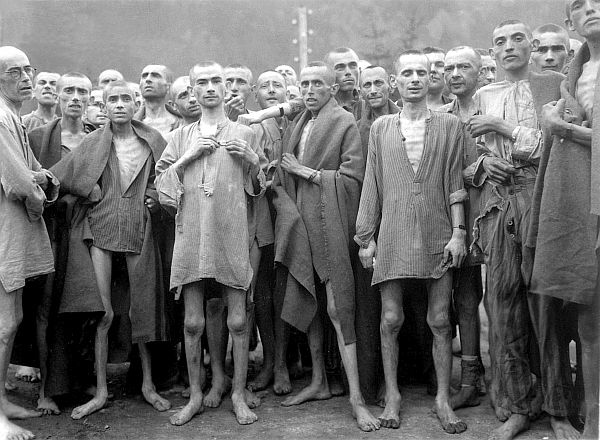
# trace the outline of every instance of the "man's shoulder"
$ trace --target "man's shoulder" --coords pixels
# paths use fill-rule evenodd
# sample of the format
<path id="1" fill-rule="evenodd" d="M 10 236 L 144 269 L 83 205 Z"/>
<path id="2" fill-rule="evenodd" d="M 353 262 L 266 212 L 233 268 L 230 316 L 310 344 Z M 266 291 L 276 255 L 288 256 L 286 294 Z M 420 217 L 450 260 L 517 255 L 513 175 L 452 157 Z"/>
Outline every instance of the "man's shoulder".
<path id="1" fill-rule="evenodd" d="M 254 136 L 255 132 L 251 127 L 241 124 L 237 122 L 231 121 L 230 124 L 232 124 L 232 129 L 235 131 L 236 135 L 249 136 Z M 255 125 L 259 125 L 261 124 L 257 124 Z"/>

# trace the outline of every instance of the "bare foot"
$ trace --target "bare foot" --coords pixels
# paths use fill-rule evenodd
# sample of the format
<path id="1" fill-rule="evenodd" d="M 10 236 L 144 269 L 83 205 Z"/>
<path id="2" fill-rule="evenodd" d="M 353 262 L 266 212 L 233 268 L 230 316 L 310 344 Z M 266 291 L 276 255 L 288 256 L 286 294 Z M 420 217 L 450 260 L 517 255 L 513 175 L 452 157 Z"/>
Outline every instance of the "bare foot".
<path id="1" fill-rule="evenodd" d="M 171 408 L 171 403 L 166 399 L 160 396 L 156 391 L 153 385 L 152 386 L 142 387 L 142 393 L 145 400 L 155 408 L 158 412 L 163 412 Z"/>
<path id="2" fill-rule="evenodd" d="M 444 402 L 440 405 L 437 401 L 433 409 L 439 420 L 444 431 L 450 434 L 458 434 L 464 432 L 467 428 L 466 423 L 456 416 L 456 415 L 450 406 L 448 402 Z"/>
<path id="3" fill-rule="evenodd" d="M 399 416 L 401 405 L 401 395 L 399 394 L 396 396 L 384 397 L 384 401 L 387 402 L 384 410 L 379 417 L 380 423 L 381 421 L 381 426 L 385 428 L 398 429 L 400 425 L 400 420 Z"/>
<path id="4" fill-rule="evenodd" d="M 550 419 L 551 425 L 557 440 L 575 440 L 580 439 L 581 435 L 571 424 L 567 418 L 555 417 L 553 415 Z"/>
<path id="5" fill-rule="evenodd" d="M 292 391 L 292 387 L 287 367 L 283 367 L 279 368 L 274 368 L 274 379 L 273 390 L 276 395 L 283 395 L 288 394 Z"/>
<path id="6" fill-rule="evenodd" d="M 1 439 L 12 440 L 29 440 L 35 437 L 33 433 L 12 423 L 5 417 L 0 417 L 0 432 L 4 437 Z"/>
<path id="7" fill-rule="evenodd" d="M 78 407 L 74 408 L 71 414 L 71 418 L 77 420 L 81 419 L 105 407 L 107 402 L 107 396 L 96 396 L 85 404 Z"/>
<path id="8" fill-rule="evenodd" d="M 42 414 L 47 415 L 59 415 L 61 412 L 57 405 L 52 398 L 46 397 L 39 397 L 37 403 L 37 410 L 42 412 Z"/>
<path id="9" fill-rule="evenodd" d="M 379 407 L 384 408 L 386 407 L 386 388 L 385 383 L 382 383 L 379 388 L 378 392 L 377 397 L 376 396 L 377 401 L 376 403 Z"/>
<path id="10" fill-rule="evenodd" d="M 373 416 L 366 406 L 363 400 L 359 401 L 353 402 L 351 398 L 350 403 L 352 407 L 352 413 L 356 420 L 359 428 L 363 431 L 368 432 L 374 431 L 379 429 L 381 424 L 379 420 Z"/>
<path id="11" fill-rule="evenodd" d="M 270 384 L 273 380 L 274 373 L 273 372 L 273 365 L 263 365 L 261 370 L 255 378 L 247 384 L 247 388 L 251 391 L 260 391 L 266 389 Z"/>
<path id="12" fill-rule="evenodd" d="M 304 403 L 308 401 L 317 400 L 325 400 L 330 399 L 332 395 L 327 384 L 315 384 L 311 383 L 310 385 L 302 390 L 297 394 L 289 397 L 281 403 L 284 406 L 289 406 L 298 405 Z"/>
<path id="13" fill-rule="evenodd" d="M 215 408 L 219 407 L 221 403 L 223 398 L 231 389 L 231 379 L 226 375 L 223 382 L 217 382 L 213 376 L 213 382 L 210 390 L 205 396 L 203 401 L 204 405 L 211 408 Z"/>
<path id="14" fill-rule="evenodd" d="M 252 424 L 258 420 L 258 418 L 255 413 L 251 411 L 246 402 L 245 395 L 240 395 L 236 393 L 232 393 L 231 397 L 233 406 L 233 410 L 236 416 L 236 418 L 239 424 L 244 425 Z"/>
<path id="15" fill-rule="evenodd" d="M 449 402 L 452 409 L 456 409 L 466 407 L 472 407 L 480 405 L 479 392 L 477 386 L 463 386 L 456 394 L 451 395 Z"/>
<path id="16" fill-rule="evenodd" d="M 252 409 L 259 407 L 261 403 L 261 399 L 258 395 L 247 389 L 245 389 L 245 396 L 246 402 L 249 408 Z"/>
<path id="17" fill-rule="evenodd" d="M 502 407 L 497 405 L 495 399 L 492 398 L 496 395 L 490 387 L 490 404 L 492 407 L 499 421 L 504 422 L 505 422 L 511 417 L 512 413 L 511 411 Z"/>
<path id="18" fill-rule="evenodd" d="M 2 400 L 0 404 L 6 417 L 9 419 L 25 419 L 41 417 L 42 413 L 38 411 L 26 409 L 18 405 L 12 403 L 7 400 Z"/>
<path id="19" fill-rule="evenodd" d="M 526 415 L 513 413 L 507 421 L 503 423 L 503 425 L 493 431 L 488 438 L 488 440 L 511 440 L 518 434 L 523 431 L 527 430 L 529 427 L 529 417 Z"/>
<path id="20" fill-rule="evenodd" d="M 39 382 L 41 378 L 39 369 L 31 367 L 24 366 L 20 366 L 15 373 L 15 378 L 22 381 L 27 382 Z"/>
<path id="21" fill-rule="evenodd" d="M 8 391 L 12 391 L 16 389 L 17 387 L 18 386 L 14 384 L 7 380 L 5 382 L 5 390 Z"/>
<path id="22" fill-rule="evenodd" d="M 198 396 L 200 397 L 194 398 L 190 398 L 189 402 L 178 412 L 172 416 L 171 416 L 169 420 L 172 425 L 179 426 L 183 425 L 191 420 L 194 416 L 203 412 L 204 410 L 202 395 Z"/>

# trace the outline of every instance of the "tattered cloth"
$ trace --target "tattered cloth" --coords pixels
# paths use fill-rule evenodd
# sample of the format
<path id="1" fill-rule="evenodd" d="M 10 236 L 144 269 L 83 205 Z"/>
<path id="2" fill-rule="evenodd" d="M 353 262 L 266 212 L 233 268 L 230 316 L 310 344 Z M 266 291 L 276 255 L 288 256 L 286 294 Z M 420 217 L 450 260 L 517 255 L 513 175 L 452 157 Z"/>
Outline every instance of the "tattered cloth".
<path id="1" fill-rule="evenodd" d="M 61 191 L 81 198 L 72 211 L 71 230 L 69 241 L 69 251 L 63 291 L 59 312 L 104 312 L 86 239 L 89 235 L 89 229 L 87 213 L 91 206 L 87 200 L 94 187 L 100 180 L 107 165 L 112 146 L 112 137 L 111 124 L 107 124 L 104 128 L 87 135 L 78 148 L 51 168 L 61 182 Z M 153 227 L 151 215 L 145 215 L 144 235 L 140 259 L 133 274 L 130 274 L 130 311 L 133 342 L 147 342 L 164 340 L 166 336 L 166 326 L 164 310 L 164 294 L 160 253 L 156 235 L 160 232 Z M 138 137 L 150 147 L 154 161 L 158 161 L 165 146 L 165 142 L 159 132 L 138 121 L 132 121 L 133 130 Z M 148 188 L 140 203 L 146 194 L 158 200 L 156 191 Z"/>
<path id="2" fill-rule="evenodd" d="M 592 148 L 555 136 L 546 144 L 541 158 L 532 207 L 529 247 L 536 249 L 530 288 L 531 293 L 546 295 L 581 304 L 591 304 L 594 298 L 598 267 L 596 258 L 597 216 L 600 212 L 600 202 L 598 198 L 600 182 L 600 136 L 598 130 L 594 130 L 592 136 Z M 566 100 L 565 109 L 576 118 L 572 123 L 581 125 L 585 113 L 574 96 L 578 79 L 581 74 L 583 64 L 589 59 L 589 50 L 586 42 L 570 65 L 568 76 L 561 85 L 561 97 Z M 600 108 L 600 77 L 598 75 L 594 99 L 594 108 Z M 592 127 L 600 127 L 600 111 L 596 111 Z"/>
<path id="3" fill-rule="evenodd" d="M 307 141 L 303 158 L 303 165 L 321 172 L 321 184 L 311 183 L 303 179 L 298 179 L 279 168 L 273 182 L 274 193 L 273 203 L 277 212 L 275 227 L 275 261 L 287 267 L 289 271 L 286 293 L 281 318 L 302 331 L 306 331 L 315 316 L 317 309 L 315 282 L 315 271 L 322 283 L 330 281 L 345 343 L 349 344 L 356 341 L 354 326 L 355 288 L 349 250 L 351 246 L 360 193 L 360 185 L 365 171 L 359 132 L 353 117 L 336 103 L 333 97 L 319 112 Z M 283 152 L 294 154 L 300 140 L 304 126 L 312 116 L 310 111 L 303 111 L 292 123 L 285 134 Z"/>

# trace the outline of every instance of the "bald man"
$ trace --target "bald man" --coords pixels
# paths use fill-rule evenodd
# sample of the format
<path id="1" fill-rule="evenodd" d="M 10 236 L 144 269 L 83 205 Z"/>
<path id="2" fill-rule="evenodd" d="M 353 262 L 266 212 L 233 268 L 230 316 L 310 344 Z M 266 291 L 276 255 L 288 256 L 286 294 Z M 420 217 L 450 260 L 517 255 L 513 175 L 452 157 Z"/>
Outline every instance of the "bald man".
<path id="1" fill-rule="evenodd" d="M 356 120 L 360 120 L 362 110 L 363 102 L 358 91 L 359 71 L 358 64 L 359 58 L 355 51 L 347 47 L 341 47 L 328 52 L 323 61 L 335 72 L 336 82 L 340 87 L 335 95 L 335 99 L 341 107 L 353 114 Z"/>
<path id="2" fill-rule="evenodd" d="M 104 89 L 109 83 L 120 80 L 124 80 L 123 75 L 119 71 L 112 69 L 107 69 L 100 73 L 98 79 L 98 88 Z"/>
<path id="3" fill-rule="evenodd" d="M 29 146 L 27 136 L 21 124 L 19 113 L 23 102 L 32 98 L 32 82 L 34 71 L 25 53 L 14 47 L 4 46 L 0 48 L 0 161 L 0 256 L 0 324 L 0 384 L 5 384 L 8 365 L 17 328 L 22 319 L 22 294 L 26 279 L 53 272 L 53 261 L 50 243 L 42 216 L 45 205 L 56 200 L 58 193 L 58 181 L 36 161 Z M 33 433 L 10 422 L 9 418 L 20 419 L 41 416 L 40 412 L 27 410 L 8 401 L 5 386 L 0 386 L 0 435 L 7 439 L 27 440 L 34 437 Z"/>
<path id="4" fill-rule="evenodd" d="M 36 76 L 35 83 L 34 96 L 37 102 L 37 106 L 36 110 L 22 117 L 23 123 L 29 132 L 30 131 L 47 123 L 57 118 L 55 112 L 57 104 L 57 96 L 56 87 L 57 81 L 60 76 L 58 73 L 45 72 L 41 72 Z"/>
<path id="5" fill-rule="evenodd" d="M 284 76 L 286 83 L 287 86 L 294 85 L 292 86 L 297 86 L 297 74 L 294 68 L 288 65 L 279 65 L 281 66 L 277 66 L 274 70 Z"/>
<path id="6" fill-rule="evenodd" d="M 568 56 L 570 49 L 570 40 L 568 32 L 562 27 L 549 22 L 533 30 L 533 34 L 535 49 L 532 53 L 531 58 L 533 65 L 538 72 L 550 70 L 561 73 L 568 61 Z"/>
<path id="7" fill-rule="evenodd" d="M 198 121 L 201 115 L 201 108 L 194 94 L 191 89 L 189 76 L 181 76 L 174 81 L 171 87 L 171 100 L 170 102 L 174 110 L 179 113 L 183 120 L 183 125 L 187 125 L 192 123 Z"/>
<path id="8" fill-rule="evenodd" d="M 181 119 L 172 111 L 168 105 L 171 85 L 173 81 L 173 75 L 169 69 L 163 65 L 147 65 L 142 71 L 140 81 L 140 87 L 144 103 L 136 113 L 134 118 L 159 131 L 163 137 L 181 125 Z"/>

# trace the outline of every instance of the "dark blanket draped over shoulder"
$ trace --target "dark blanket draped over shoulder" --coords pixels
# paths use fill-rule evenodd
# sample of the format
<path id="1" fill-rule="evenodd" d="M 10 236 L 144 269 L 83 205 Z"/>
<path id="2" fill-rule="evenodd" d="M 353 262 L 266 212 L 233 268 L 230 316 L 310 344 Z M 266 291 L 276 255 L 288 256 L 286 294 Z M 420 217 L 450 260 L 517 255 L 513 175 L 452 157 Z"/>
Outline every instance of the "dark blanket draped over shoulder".
<path id="1" fill-rule="evenodd" d="M 91 206 L 87 200 L 94 187 L 99 181 L 108 161 L 112 143 L 111 125 L 107 124 L 104 128 L 86 136 L 79 147 L 52 167 L 53 172 L 59 173 L 62 191 L 80 198 L 70 213 L 71 222 L 71 231 L 69 239 L 69 252 L 59 313 L 78 312 L 103 312 L 103 307 L 98 290 L 88 247 L 84 239 L 89 230 L 87 223 L 87 210 Z M 144 238 L 140 261 L 131 277 L 130 294 L 131 317 L 142 315 L 143 319 L 132 321 L 132 342 L 147 342 L 165 339 L 166 327 L 164 308 L 164 293 L 160 251 L 157 237 L 161 229 L 153 215 L 147 215 Z M 165 147 L 165 142 L 160 133 L 138 121 L 132 121 L 134 133 L 150 147 L 155 163 L 159 159 Z M 155 189 L 147 189 L 146 194 L 158 200 Z"/>
<path id="2" fill-rule="evenodd" d="M 279 168 L 275 179 L 273 203 L 277 212 L 276 226 L 275 261 L 285 265 L 289 271 L 286 294 L 282 314 L 282 319 L 305 332 L 315 315 L 317 307 L 314 276 L 315 271 L 321 282 L 330 281 L 346 344 L 356 342 L 354 327 L 354 300 L 355 288 L 349 250 L 351 246 L 360 193 L 360 186 L 364 173 L 364 163 L 362 155 L 360 137 L 355 121 L 351 114 L 342 109 L 333 98 L 320 110 L 305 146 L 303 165 L 321 171 L 321 185 L 298 179 Z M 311 112 L 305 111 L 297 117 L 288 129 L 284 138 L 283 152 L 295 154 L 304 127 L 311 117 Z"/>
<path id="3" fill-rule="evenodd" d="M 592 140 L 592 149 L 567 139 L 545 136 L 545 142 L 533 199 L 528 247 L 536 249 L 530 288 L 531 293 L 551 296 L 567 301 L 584 304 L 590 304 L 594 295 L 598 269 L 595 250 L 597 227 L 597 217 L 591 214 L 592 210 L 591 201 L 595 195 L 591 192 L 594 172 L 592 159 L 594 147 L 600 149 L 600 139 Z M 576 83 L 581 73 L 583 64 L 589 59 L 588 47 L 584 45 L 570 65 L 568 77 L 561 84 L 561 97 L 566 100 L 565 108 L 576 118 L 572 123 L 580 125 L 585 113 L 575 98 Z M 594 108 L 600 105 L 600 86 L 597 82 L 594 103 Z M 600 169 L 595 169 L 597 175 Z"/>

